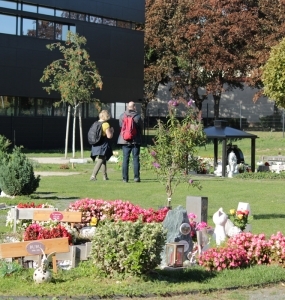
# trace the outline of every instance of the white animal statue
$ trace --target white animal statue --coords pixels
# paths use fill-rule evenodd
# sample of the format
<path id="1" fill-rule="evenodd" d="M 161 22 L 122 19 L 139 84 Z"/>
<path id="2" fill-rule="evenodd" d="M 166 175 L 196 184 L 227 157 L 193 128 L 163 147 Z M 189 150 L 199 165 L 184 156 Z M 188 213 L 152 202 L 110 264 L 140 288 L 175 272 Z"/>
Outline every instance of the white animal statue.
<path id="1" fill-rule="evenodd" d="M 43 255 L 41 262 L 41 266 L 35 269 L 34 273 L 33 274 L 33 278 L 34 282 L 38 284 L 46 282 L 50 282 L 52 278 L 52 273 L 48 268 L 50 262 L 53 255 L 55 255 L 55 252 L 50 253 L 47 257 L 42 249 Z"/>
<path id="2" fill-rule="evenodd" d="M 215 241 L 216 239 L 216 244 L 219 245 L 226 239 L 225 225 L 227 221 L 228 217 L 226 213 L 223 212 L 223 208 L 219 208 L 219 209 L 213 216 L 213 221 L 215 225 L 214 233 Z"/>
<path id="3" fill-rule="evenodd" d="M 228 237 L 232 237 L 240 233 L 241 231 L 241 229 L 234 225 L 232 221 L 229 219 L 228 219 L 225 225 L 225 230 L 226 234 Z"/>
<path id="4" fill-rule="evenodd" d="M 228 156 L 228 177 L 233 177 L 233 174 L 236 173 L 237 173 L 237 159 L 235 154 L 234 151 L 231 151 Z"/>

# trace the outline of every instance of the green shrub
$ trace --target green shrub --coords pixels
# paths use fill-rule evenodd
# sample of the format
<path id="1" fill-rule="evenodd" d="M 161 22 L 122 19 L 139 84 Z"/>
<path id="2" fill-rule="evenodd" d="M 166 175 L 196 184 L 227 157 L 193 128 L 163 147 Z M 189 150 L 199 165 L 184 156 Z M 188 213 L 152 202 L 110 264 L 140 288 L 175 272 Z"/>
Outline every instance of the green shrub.
<path id="1" fill-rule="evenodd" d="M 7 152 L 8 148 L 11 144 L 11 143 L 5 136 L 1 135 L 0 136 L 0 152 Z"/>
<path id="2" fill-rule="evenodd" d="M 279 173 L 268 171 L 264 172 L 247 172 L 241 173 L 236 175 L 235 178 L 244 179 L 281 179 L 285 179 L 285 172 L 283 171 L 282 171 Z"/>
<path id="3" fill-rule="evenodd" d="M 15 262 L 7 262 L 3 260 L 0 260 L 0 278 L 3 277 L 11 275 L 13 273 L 15 273 L 21 271 L 23 269 L 21 265 Z"/>
<path id="4" fill-rule="evenodd" d="M 161 223 L 143 223 L 141 219 L 135 222 L 125 221 L 119 221 L 115 222 L 107 221 L 97 228 L 96 233 L 92 241 L 91 258 L 96 266 L 108 276 L 113 277 L 116 275 L 142 275 L 155 268 L 161 263 L 161 253 L 165 244 L 166 238 L 166 234 Z"/>
<path id="5" fill-rule="evenodd" d="M 29 195 L 33 193 L 39 186 L 40 176 L 35 177 L 32 162 L 22 153 L 20 147 L 15 147 L 12 153 L 4 156 L 1 161 L 0 166 L 0 186 L 4 193 L 11 196 L 20 195 Z"/>

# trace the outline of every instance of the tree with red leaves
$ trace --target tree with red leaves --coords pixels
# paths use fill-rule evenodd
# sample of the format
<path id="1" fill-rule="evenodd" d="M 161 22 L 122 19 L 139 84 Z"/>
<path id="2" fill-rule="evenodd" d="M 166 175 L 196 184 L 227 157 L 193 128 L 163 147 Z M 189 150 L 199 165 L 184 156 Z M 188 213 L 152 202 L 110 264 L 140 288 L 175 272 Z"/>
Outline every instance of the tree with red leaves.
<path id="1" fill-rule="evenodd" d="M 259 63 L 259 58 L 256 54 L 256 49 L 263 50 L 264 46 L 259 40 L 260 36 L 258 1 L 232 0 L 197 0 L 193 1 L 181 0 L 146 0 L 145 55 L 145 96 L 148 101 L 154 97 L 159 83 L 172 82 L 171 92 L 173 97 L 190 97 L 195 100 L 196 105 L 201 111 L 202 102 L 208 94 L 212 94 L 214 98 L 214 112 L 215 118 L 219 118 L 219 106 L 221 95 L 224 91 L 243 87 L 242 82 Z M 202 86 L 205 90 L 204 97 L 199 96 L 198 90 Z"/>

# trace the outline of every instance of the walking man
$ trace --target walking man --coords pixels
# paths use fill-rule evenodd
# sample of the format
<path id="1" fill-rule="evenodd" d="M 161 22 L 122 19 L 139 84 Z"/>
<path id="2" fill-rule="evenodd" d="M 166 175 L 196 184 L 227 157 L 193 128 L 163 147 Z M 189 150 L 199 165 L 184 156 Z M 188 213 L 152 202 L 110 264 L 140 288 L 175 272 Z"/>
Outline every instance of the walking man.
<path id="1" fill-rule="evenodd" d="M 119 124 L 121 128 L 123 127 L 124 119 L 129 116 L 133 118 L 133 124 L 135 128 L 135 133 L 131 140 L 125 140 L 123 137 L 122 129 L 118 138 L 118 144 L 122 145 L 123 155 L 123 159 L 122 172 L 123 182 L 127 183 L 129 180 L 129 164 L 130 154 L 132 153 L 133 162 L 134 182 L 140 182 L 140 157 L 139 159 L 140 152 L 140 148 L 142 136 L 142 122 L 140 114 L 137 113 L 135 103 L 133 102 L 128 102 L 126 111 L 120 116 L 119 120 Z"/>

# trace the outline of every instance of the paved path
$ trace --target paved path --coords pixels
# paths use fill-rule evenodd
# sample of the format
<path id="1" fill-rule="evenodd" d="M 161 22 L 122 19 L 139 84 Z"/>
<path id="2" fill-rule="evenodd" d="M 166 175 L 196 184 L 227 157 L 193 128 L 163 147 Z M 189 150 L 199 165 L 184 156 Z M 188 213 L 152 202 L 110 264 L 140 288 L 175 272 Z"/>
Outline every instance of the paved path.
<path id="1" fill-rule="evenodd" d="M 71 158 L 57 157 L 28 157 L 34 161 L 37 161 L 38 163 L 49 164 L 69 164 Z M 90 160 L 91 162 L 91 159 L 90 158 L 86 159 L 89 161 Z"/>
<path id="2" fill-rule="evenodd" d="M 69 164 L 70 162 L 70 158 L 58 157 L 28 157 L 34 161 L 37 161 L 38 163 L 47 164 Z M 66 176 L 77 175 L 81 173 L 79 172 L 63 172 L 57 171 L 59 172 L 45 171 L 35 171 L 34 173 L 37 177 L 37 175 L 44 176 Z M 92 161 L 91 159 L 87 159 L 89 162 L 89 160 Z"/>

